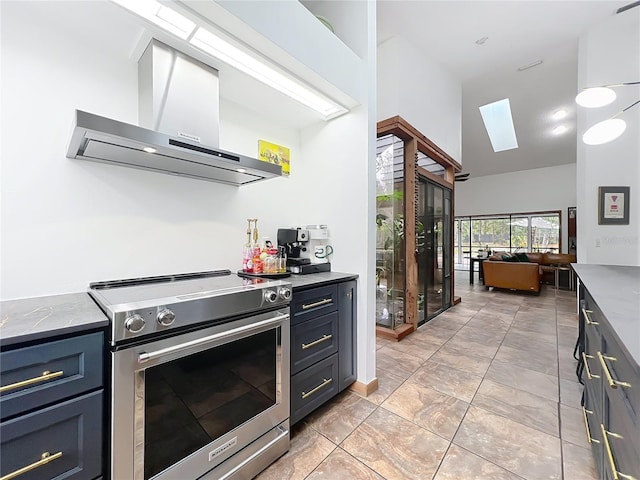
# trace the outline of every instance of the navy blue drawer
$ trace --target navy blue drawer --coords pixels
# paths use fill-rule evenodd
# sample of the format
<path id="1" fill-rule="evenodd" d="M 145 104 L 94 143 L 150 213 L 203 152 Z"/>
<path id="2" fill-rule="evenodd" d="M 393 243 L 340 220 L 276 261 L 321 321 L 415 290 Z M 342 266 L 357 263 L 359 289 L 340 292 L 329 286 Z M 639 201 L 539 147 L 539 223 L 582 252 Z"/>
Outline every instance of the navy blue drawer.
<path id="1" fill-rule="evenodd" d="M 88 480 L 98 477 L 102 472 L 102 422 L 103 394 L 101 390 L 87 395 L 27 414 L 0 424 L 1 447 L 0 452 L 0 476 L 8 475 L 24 467 L 36 465 L 33 469 L 18 476 L 20 480 L 70 479 L 77 480 Z M 46 463 L 37 465 L 46 451 L 53 460 Z"/>
<path id="2" fill-rule="evenodd" d="M 338 393 L 339 389 L 338 374 L 338 355 L 334 354 L 297 374 L 291 378 L 291 410 L 290 421 L 292 425 L 320 406 Z"/>
<path id="3" fill-rule="evenodd" d="M 338 351 L 338 312 L 333 312 L 326 315 L 321 316 L 296 325 L 291 328 L 291 374 L 294 374 L 331 355 Z"/>
<path id="4" fill-rule="evenodd" d="M 0 353 L 0 384 L 3 390 L 0 394 L 0 414 L 2 420 L 97 388 L 101 388 L 103 384 L 103 332 L 90 334 L 41 344 Z M 33 380 L 33 382 L 19 387 L 20 382 Z"/>
<path id="5" fill-rule="evenodd" d="M 329 313 L 337 310 L 337 285 L 328 285 L 330 286 L 319 287 L 299 292 L 294 292 L 291 303 L 291 326 L 315 317 Z"/>

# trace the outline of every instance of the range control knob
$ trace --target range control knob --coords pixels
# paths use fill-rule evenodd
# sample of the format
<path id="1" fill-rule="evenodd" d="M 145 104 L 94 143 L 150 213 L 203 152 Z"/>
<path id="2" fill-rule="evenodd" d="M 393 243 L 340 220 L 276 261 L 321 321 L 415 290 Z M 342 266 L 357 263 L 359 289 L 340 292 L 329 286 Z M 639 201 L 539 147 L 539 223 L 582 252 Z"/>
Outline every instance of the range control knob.
<path id="1" fill-rule="evenodd" d="M 276 301 L 278 297 L 277 293 L 273 290 L 265 290 L 264 295 L 265 300 L 270 303 L 272 303 Z"/>
<path id="2" fill-rule="evenodd" d="M 290 300 L 292 295 L 291 289 L 288 287 L 280 287 L 279 290 L 279 294 L 280 298 L 286 301 Z"/>
<path id="3" fill-rule="evenodd" d="M 137 313 L 126 318 L 124 325 L 125 329 L 132 333 L 138 333 L 143 330 L 145 325 L 145 321 L 143 317 Z"/>
<path id="4" fill-rule="evenodd" d="M 174 323 L 176 317 L 174 313 L 170 310 L 168 309 L 164 309 L 157 313 L 157 321 L 160 325 L 165 326 L 169 326 Z"/>

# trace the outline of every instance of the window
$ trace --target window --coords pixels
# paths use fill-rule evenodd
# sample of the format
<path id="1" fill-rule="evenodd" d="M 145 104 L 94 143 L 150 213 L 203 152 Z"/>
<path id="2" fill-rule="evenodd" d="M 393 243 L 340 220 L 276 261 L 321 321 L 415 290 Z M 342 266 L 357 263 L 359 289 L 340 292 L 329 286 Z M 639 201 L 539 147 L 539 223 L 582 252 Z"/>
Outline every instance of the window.
<path id="1" fill-rule="evenodd" d="M 477 254 L 478 250 L 487 248 L 493 252 L 500 251 L 512 253 L 516 251 L 533 252 L 545 252 L 560 253 L 561 244 L 560 239 L 560 211 L 534 213 L 514 213 L 508 214 L 460 217 L 456 217 L 454 225 L 454 250 L 455 264 L 460 265 L 468 264 L 468 257 Z"/>

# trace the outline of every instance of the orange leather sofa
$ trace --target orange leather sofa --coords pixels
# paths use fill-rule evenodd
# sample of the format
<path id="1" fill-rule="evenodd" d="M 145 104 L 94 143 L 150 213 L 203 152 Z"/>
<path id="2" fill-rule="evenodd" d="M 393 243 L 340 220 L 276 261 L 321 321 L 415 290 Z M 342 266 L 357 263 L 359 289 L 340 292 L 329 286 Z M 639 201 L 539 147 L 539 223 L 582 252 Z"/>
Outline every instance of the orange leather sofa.
<path id="1" fill-rule="evenodd" d="M 493 287 L 534 292 L 539 293 L 541 282 L 545 279 L 544 275 L 553 278 L 553 270 L 545 268 L 554 265 L 564 265 L 576 262 L 576 256 L 572 254 L 534 253 L 526 253 L 529 262 L 510 262 L 501 260 L 503 253 L 498 253 L 490 257 L 487 261 L 483 262 L 484 282 L 486 287 Z"/>

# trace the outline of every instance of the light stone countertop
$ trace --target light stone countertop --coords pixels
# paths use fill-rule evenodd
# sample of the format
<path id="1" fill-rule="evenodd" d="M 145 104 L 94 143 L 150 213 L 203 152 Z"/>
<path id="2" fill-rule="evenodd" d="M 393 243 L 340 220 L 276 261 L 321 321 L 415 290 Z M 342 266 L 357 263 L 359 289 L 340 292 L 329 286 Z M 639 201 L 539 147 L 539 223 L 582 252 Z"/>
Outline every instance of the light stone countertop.
<path id="1" fill-rule="evenodd" d="M 640 364 L 640 266 L 624 266 L 581 264 L 572 264 L 581 282 L 591 295 L 611 326 L 619 341 L 639 366 Z"/>
<path id="2" fill-rule="evenodd" d="M 108 319 L 86 292 L 48 296 L 5 301 L 0 302 L 0 346 L 5 347 L 35 340 L 47 339 L 55 335 L 75 333 L 96 328 L 105 327 L 109 325 Z"/>

